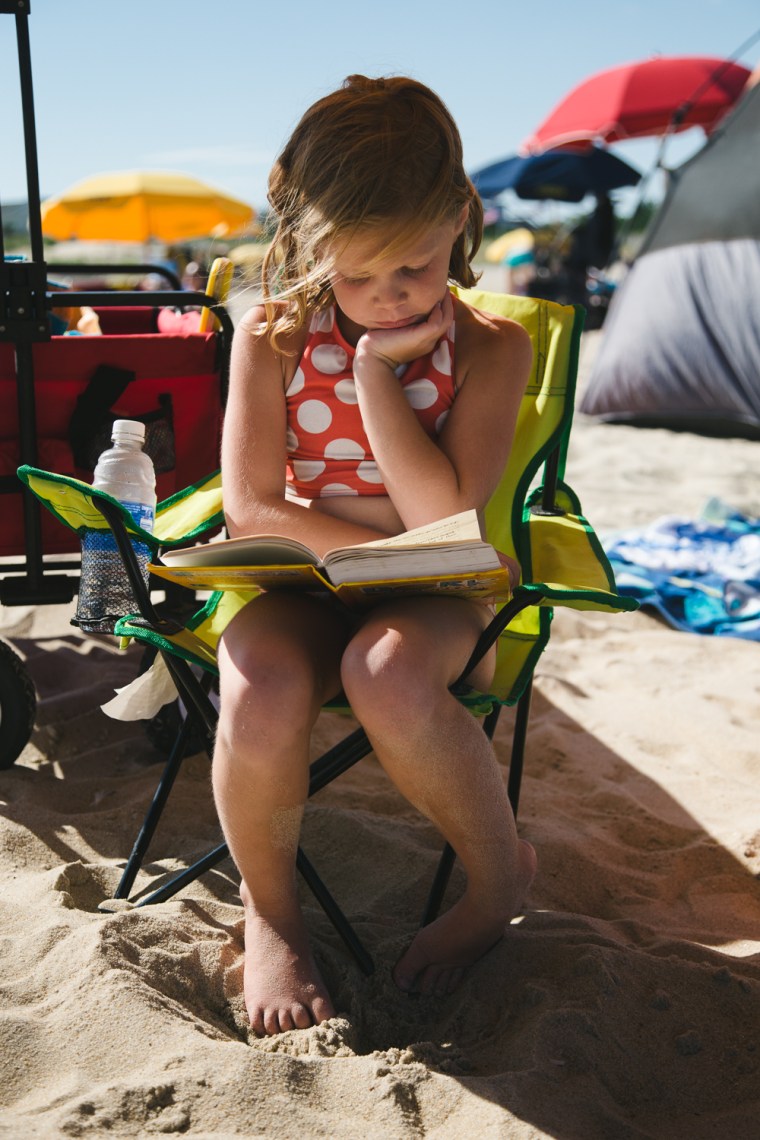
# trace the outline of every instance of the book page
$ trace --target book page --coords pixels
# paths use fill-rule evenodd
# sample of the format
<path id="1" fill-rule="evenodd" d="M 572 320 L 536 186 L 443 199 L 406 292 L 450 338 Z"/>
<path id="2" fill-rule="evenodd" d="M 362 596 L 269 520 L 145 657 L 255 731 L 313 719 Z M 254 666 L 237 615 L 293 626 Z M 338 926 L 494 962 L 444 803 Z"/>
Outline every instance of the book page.
<path id="1" fill-rule="evenodd" d="M 495 549 L 481 538 L 476 510 L 471 510 L 389 538 L 344 548 L 337 548 L 325 554 L 324 565 L 335 586 L 348 582 L 416 578 L 447 573 L 468 574 L 499 568 L 501 564 Z"/>
<path id="2" fill-rule="evenodd" d="M 501 564 L 496 551 L 488 544 L 478 540 L 474 542 L 463 542 L 417 546 L 372 548 L 363 550 L 356 548 L 353 554 L 337 555 L 327 560 L 326 570 L 334 585 L 349 582 L 408 579 L 449 574 L 469 575 L 501 568 Z"/>
<path id="3" fill-rule="evenodd" d="M 179 567 L 223 566 L 319 565 L 320 561 L 310 549 L 296 540 L 274 535 L 262 535 L 223 540 L 187 548 L 161 551 L 161 560 L 166 566 Z"/>
<path id="4" fill-rule="evenodd" d="M 482 538 L 477 510 L 472 509 L 381 540 L 374 540 L 358 545 L 352 549 L 398 547 L 470 541 L 480 542 Z"/>

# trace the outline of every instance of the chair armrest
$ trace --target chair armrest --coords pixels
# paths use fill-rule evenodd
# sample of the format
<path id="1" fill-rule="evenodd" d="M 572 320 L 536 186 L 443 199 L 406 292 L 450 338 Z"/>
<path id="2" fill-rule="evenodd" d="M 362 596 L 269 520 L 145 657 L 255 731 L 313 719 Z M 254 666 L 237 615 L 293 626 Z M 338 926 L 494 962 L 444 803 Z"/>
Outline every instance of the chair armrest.
<path id="1" fill-rule="evenodd" d="M 25 465 L 18 469 L 18 477 L 40 501 L 61 523 L 81 536 L 88 530 L 109 530 L 109 524 L 97 506 L 98 501 L 110 504 L 116 509 L 128 532 L 142 541 L 152 550 L 157 550 L 160 544 L 154 535 L 138 526 L 127 509 L 110 495 L 74 477 L 61 475 Z"/>
<path id="2" fill-rule="evenodd" d="M 127 509 L 106 493 L 81 480 L 25 465 L 18 469 L 18 477 L 42 503 L 61 523 L 81 536 L 87 530 L 108 529 L 109 525 L 96 505 L 99 500 L 115 505 L 129 533 L 143 541 L 155 554 L 161 546 L 180 546 L 205 533 L 224 524 L 220 472 L 215 472 L 202 481 L 179 492 L 158 504 L 153 533 L 147 532 L 137 525 Z"/>
<path id="3" fill-rule="evenodd" d="M 224 516 L 222 498 L 221 471 L 216 471 L 200 481 L 180 491 L 157 505 L 154 536 L 162 546 L 175 546 L 182 545 L 224 524 Z"/>

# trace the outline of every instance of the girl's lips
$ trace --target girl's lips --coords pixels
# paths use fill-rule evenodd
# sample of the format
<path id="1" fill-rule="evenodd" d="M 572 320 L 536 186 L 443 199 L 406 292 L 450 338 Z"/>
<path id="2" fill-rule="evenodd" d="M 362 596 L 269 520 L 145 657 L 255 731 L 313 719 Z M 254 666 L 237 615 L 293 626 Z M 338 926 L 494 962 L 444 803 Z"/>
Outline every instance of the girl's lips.
<path id="1" fill-rule="evenodd" d="M 415 316 L 392 322 L 378 322 L 375 327 L 381 329 L 392 329 L 408 327 L 422 322 L 426 318 L 419 316 Z"/>

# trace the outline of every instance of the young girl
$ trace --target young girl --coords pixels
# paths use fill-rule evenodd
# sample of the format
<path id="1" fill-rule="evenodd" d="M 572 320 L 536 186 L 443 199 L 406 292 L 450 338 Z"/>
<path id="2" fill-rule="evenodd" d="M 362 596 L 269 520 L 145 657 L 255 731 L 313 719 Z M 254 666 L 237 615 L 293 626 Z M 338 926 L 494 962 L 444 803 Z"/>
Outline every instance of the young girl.
<path id="1" fill-rule="evenodd" d="M 277 532 L 303 541 L 321 555 L 332 547 L 378 539 L 487 503 L 506 463 L 531 359 L 530 339 L 519 325 L 476 311 L 453 297 L 446 283 L 475 284 L 470 262 L 482 233 L 482 206 L 463 169 L 461 139 L 448 110 L 429 89 L 410 79 L 353 77 L 306 112 L 272 170 L 268 194 L 279 225 L 264 266 L 264 305 L 250 310 L 236 330 L 222 452 L 225 512 L 230 536 Z M 311 953 L 297 898 L 294 861 L 308 781 L 309 736 L 322 704 L 343 690 L 389 776 L 406 798 L 430 819 L 453 846 L 467 873 L 466 893 L 449 911 L 418 933 L 392 972 L 401 990 L 447 995 L 459 984 L 466 968 L 493 947 L 521 905 L 535 870 L 534 849 L 519 839 L 493 751 L 478 722 L 448 693 L 491 615 L 489 607 L 476 601 L 430 596 L 387 601 L 357 617 L 319 594 L 263 593 L 240 612 L 225 631 L 220 648 L 221 710 L 213 768 L 214 794 L 227 841 L 241 875 L 245 918 L 245 999 L 253 1030 L 264 1035 L 320 1023 L 335 1012 Z M 489 656 L 468 678 L 477 687 L 488 687 L 494 664 Z"/>

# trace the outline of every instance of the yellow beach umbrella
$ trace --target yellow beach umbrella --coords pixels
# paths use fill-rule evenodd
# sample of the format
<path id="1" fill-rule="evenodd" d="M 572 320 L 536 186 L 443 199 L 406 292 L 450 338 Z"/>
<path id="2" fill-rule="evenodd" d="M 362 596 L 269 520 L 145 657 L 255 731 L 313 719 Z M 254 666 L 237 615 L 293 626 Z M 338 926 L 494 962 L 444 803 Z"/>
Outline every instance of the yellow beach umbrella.
<path id="1" fill-rule="evenodd" d="M 492 242 L 485 251 L 485 259 L 491 263 L 502 264 L 512 262 L 516 259 L 524 258 L 532 253 L 535 243 L 533 233 L 525 227 L 519 227 L 503 234 Z"/>
<path id="2" fill-rule="evenodd" d="M 81 181 L 60 195 L 43 202 L 41 210 L 43 235 L 54 239 L 107 240 L 142 242 L 153 240 L 168 243 L 209 236 L 222 237 L 239 233 L 253 221 L 255 212 L 251 206 L 191 176 L 174 172 L 128 171 L 99 174 Z"/>

